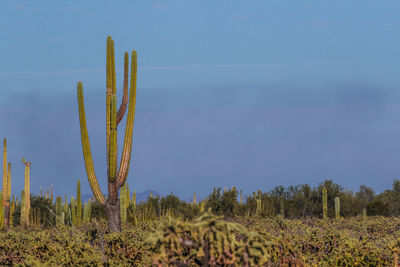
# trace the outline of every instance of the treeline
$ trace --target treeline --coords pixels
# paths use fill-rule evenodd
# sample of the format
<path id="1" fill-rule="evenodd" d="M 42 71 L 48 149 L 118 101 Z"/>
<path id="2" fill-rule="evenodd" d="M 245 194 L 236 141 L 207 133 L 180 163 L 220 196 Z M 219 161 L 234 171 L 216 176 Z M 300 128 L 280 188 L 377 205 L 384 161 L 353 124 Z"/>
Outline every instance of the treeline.
<path id="1" fill-rule="evenodd" d="M 358 191 L 348 190 L 330 180 L 326 180 L 313 188 L 307 184 L 286 187 L 278 186 L 267 192 L 258 191 L 246 196 L 239 190 L 234 187 L 229 189 L 214 188 L 213 192 L 200 201 L 196 201 L 196 195 L 191 203 L 182 200 L 172 194 L 163 197 L 150 195 L 147 200 L 136 204 L 135 193 L 130 197 L 126 206 L 126 219 L 125 223 L 133 225 L 165 217 L 169 215 L 189 221 L 207 211 L 228 217 L 241 216 L 270 218 L 280 216 L 287 218 L 297 218 L 312 217 L 323 218 L 322 192 L 325 187 L 327 192 L 328 218 L 335 218 L 335 197 L 340 198 L 340 217 L 348 217 L 361 216 L 365 210 L 367 216 L 393 216 L 398 217 L 400 213 L 400 180 L 394 180 L 392 188 L 377 194 L 372 188 L 364 185 L 360 186 Z M 76 206 L 78 202 L 72 198 L 72 202 L 67 203 L 66 199 L 62 206 L 61 211 L 53 201 L 53 197 L 48 195 L 30 195 L 31 208 L 29 214 L 29 220 L 32 225 L 48 227 L 57 225 L 57 214 L 66 213 L 61 216 L 63 224 L 70 225 L 76 225 L 74 218 L 77 210 Z M 94 199 L 90 206 L 90 213 L 85 221 L 106 219 L 105 211 Z M 16 200 L 12 215 L 12 226 L 21 225 L 21 201 Z M 77 200 L 80 193 L 80 187 L 78 182 Z M 82 215 L 85 207 L 82 202 Z M 127 189 L 127 196 L 131 193 Z M 83 216 L 78 214 L 77 218 Z"/>
<path id="2" fill-rule="evenodd" d="M 392 188 L 377 194 L 373 189 L 365 185 L 361 185 L 357 191 L 348 190 L 330 180 L 326 180 L 313 188 L 307 184 L 286 187 L 278 186 L 267 192 L 258 191 L 246 196 L 239 190 L 234 187 L 229 189 L 214 188 L 213 192 L 201 201 L 197 202 L 195 195 L 192 203 L 187 203 L 171 193 L 165 197 L 151 196 L 146 200 L 128 207 L 128 221 L 134 224 L 139 221 L 150 220 L 155 217 L 159 218 L 169 214 L 186 219 L 191 219 L 206 211 L 210 211 L 215 214 L 229 217 L 236 216 L 252 216 L 271 217 L 282 216 L 286 218 L 323 217 L 322 190 L 326 187 L 328 206 L 328 218 L 335 218 L 335 197 L 340 198 L 340 217 L 347 217 L 362 216 L 364 209 L 367 216 L 400 216 L 400 180 L 394 180 Z M 101 209 L 93 208 L 99 212 L 91 217 L 105 217 L 105 214 L 100 214 Z"/>

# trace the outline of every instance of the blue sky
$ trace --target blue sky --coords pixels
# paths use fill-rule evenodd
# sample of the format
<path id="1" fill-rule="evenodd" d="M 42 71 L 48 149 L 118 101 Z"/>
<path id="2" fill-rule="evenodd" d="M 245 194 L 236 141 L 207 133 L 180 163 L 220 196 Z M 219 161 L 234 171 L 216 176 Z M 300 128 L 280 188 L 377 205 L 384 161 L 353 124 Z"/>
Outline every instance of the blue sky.
<path id="1" fill-rule="evenodd" d="M 208 194 L 214 186 L 236 186 L 247 192 L 259 189 L 268 190 L 277 185 L 315 184 L 329 178 L 353 190 L 364 183 L 379 191 L 391 186 L 393 179 L 400 179 L 400 122 L 399 64 L 400 58 L 400 1 L 250 1 L 230 1 L 50 1 L 0 1 L 0 47 L 1 55 L 0 136 L 8 139 L 10 160 L 13 165 L 13 192 L 19 192 L 23 185 L 23 165 L 20 159 L 23 155 L 32 162 L 31 191 L 38 192 L 39 186 L 54 184 L 56 194 L 74 193 L 76 179 L 82 179 L 83 192 L 90 192 L 85 173 L 81 149 L 76 96 L 76 81 L 83 80 L 88 120 L 88 126 L 97 175 L 105 193 L 105 48 L 107 35 L 111 35 L 116 43 L 117 69 L 122 70 L 123 52 L 137 49 L 139 57 L 138 91 L 132 167 L 128 177 L 129 184 L 138 191 L 152 189 L 165 194 L 172 191 L 182 197 L 189 197 L 194 192 L 201 196 Z M 122 74 L 119 70 L 117 84 L 121 94 Z M 123 126 L 119 132 L 122 140 Z"/>

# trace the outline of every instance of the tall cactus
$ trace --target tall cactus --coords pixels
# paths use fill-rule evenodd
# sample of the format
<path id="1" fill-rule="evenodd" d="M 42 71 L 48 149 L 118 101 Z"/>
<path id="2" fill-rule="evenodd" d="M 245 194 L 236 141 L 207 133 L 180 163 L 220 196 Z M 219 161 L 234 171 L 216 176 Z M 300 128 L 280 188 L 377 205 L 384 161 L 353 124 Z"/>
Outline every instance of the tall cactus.
<path id="1" fill-rule="evenodd" d="M 197 205 L 196 192 L 195 194 L 194 192 L 193 197 L 192 205 L 195 206 Z"/>
<path id="2" fill-rule="evenodd" d="M 243 205 L 243 192 L 244 191 L 240 190 L 240 204 Z"/>
<path id="3" fill-rule="evenodd" d="M 323 211 L 323 218 L 326 219 L 328 217 L 327 212 L 328 214 L 327 199 L 327 190 L 324 186 L 323 188 L 322 191 L 322 199 L 323 209 L 322 207 Z"/>
<path id="4" fill-rule="evenodd" d="M 25 158 L 22 158 L 22 161 L 25 166 L 25 174 L 24 193 L 25 191 L 24 199 L 21 199 L 21 203 L 23 201 L 25 201 L 25 205 L 24 224 L 27 226 L 29 226 L 29 222 L 30 206 L 31 208 L 30 201 L 30 170 L 31 162 L 26 161 Z"/>
<path id="5" fill-rule="evenodd" d="M 126 224 L 127 218 L 127 198 L 126 189 L 127 191 L 126 183 L 123 183 L 125 184 L 121 187 L 120 196 L 120 210 L 121 222 L 122 224 Z"/>
<path id="6" fill-rule="evenodd" d="M 3 191 L 2 189 L 3 194 L 2 199 L 3 197 L 3 204 L 2 202 L 3 212 L 3 226 L 7 229 L 9 228 L 10 224 L 9 220 L 10 218 L 10 207 L 11 185 L 11 163 L 7 163 L 7 142 L 6 138 L 4 138 L 3 143 Z"/>
<path id="7" fill-rule="evenodd" d="M 102 193 L 99 186 L 94 169 L 90 146 L 87 128 L 83 94 L 83 87 L 82 82 L 78 82 L 77 88 L 80 124 L 82 147 L 84 156 L 86 171 L 91 188 L 96 199 L 105 209 L 107 214 L 108 226 L 110 232 L 119 232 L 121 229 L 120 206 L 118 195 L 119 188 L 124 184 L 128 173 L 131 155 L 132 147 L 133 128 L 135 113 L 136 91 L 137 69 L 137 52 L 134 50 L 131 57 L 131 67 L 130 84 L 129 101 L 124 143 L 119 170 L 117 170 L 117 126 L 122 119 L 125 113 L 128 100 L 128 84 L 129 56 L 128 52 L 124 54 L 124 76 L 123 95 L 122 104 L 117 112 L 116 87 L 115 60 L 114 51 L 114 42 L 110 36 L 107 38 L 106 83 L 106 138 L 108 189 L 108 199 Z"/>
<path id="8" fill-rule="evenodd" d="M 338 219 L 340 218 L 340 201 L 339 197 L 335 197 L 335 218 Z"/>
<path id="9" fill-rule="evenodd" d="M 80 180 L 77 180 L 77 190 L 76 207 L 76 226 L 80 226 L 82 222 L 82 208 L 81 191 Z"/>
<path id="10" fill-rule="evenodd" d="M 62 218 L 63 207 L 62 206 L 62 198 L 59 196 L 57 196 L 56 199 L 56 226 L 59 227 L 63 224 L 64 224 L 64 222 Z"/>
<path id="11" fill-rule="evenodd" d="M 362 212 L 363 218 L 366 219 L 367 215 L 367 211 L 365 207 Z"/>

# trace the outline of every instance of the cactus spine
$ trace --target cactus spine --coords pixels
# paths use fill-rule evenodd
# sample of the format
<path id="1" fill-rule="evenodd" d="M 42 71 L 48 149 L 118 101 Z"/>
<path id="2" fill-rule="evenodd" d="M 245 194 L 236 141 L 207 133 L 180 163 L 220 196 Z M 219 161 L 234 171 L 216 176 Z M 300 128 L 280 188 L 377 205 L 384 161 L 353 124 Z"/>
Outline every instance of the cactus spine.
<path id="1" fill-rule="evenodd" d="M 322 196 L 323 212 L 323 217 L 325 220 L 328 216 L 327 215 L 328 211 L 327 202 L 327 190 L 324 186 L 322 192 Z"/>
<path id="2" fill-rule="evenodd" d="M 62 211 L 62 198 L 59 196 L 57 196 L 56 199 L 56 226 L 59 227 L 63 224 L 64 224 L 64 221 L 62 219 Z"/>
<path id="3" fill-rule="evenodd" d="M 117 126 L 123 117 L 125 113 L 128 100 L 128 84 L 129 56 L 128 52 L 124 54 L 124 78 L 123 95 L 122 104 L 117 112 L 116 93 L 116 80 L 115 67 L 114 42 L 110 36 L 107 38 L 106 83 L 106 138 L 108 189 L 108 196 L 107 200 L 100 189 L 96 176 L 93 164 L 87 128 L 83 94 L 83 87 L 82 82 L 78 82 L 77 89 L 82 146 L 86 170 L 89 182 L 94 195 L 96 199 L 106 210 L 108 223 L 108 227 L 111 232 L 118 232 L 121 230 L 120 211 L 118 195 L 119 188 L 124 184 L 128 173 L 132 149 L 133 128 L 135 113 L 136 91 L 137 69 L 137 52 L 133 51 L 131 57 L 131 65 L 130 86 L 128 110 L 124 142 L 119 170 L 117 170 Z"/>
<path id="4" fill-rule="evenodd" d="M 120 198 L 120 210 L 121 222 L 122 224 L 126 224 L 127 216 L 127 196 L 126 192 L 127 186 L 126 188 L 126 183 L 121 187 Z"/>
<path id="5" fill-rule="evenodd" d="M 340 201 L 339 197 L 336 197 L 335 200 L 335 218 L 338 219 L 340 218 Z"/>
<path id="6" fill-rule="evenodd" d="M 25 206 L 24 212 L 23 223 L 24 225 L 29 226 L 30 203 L 30 170 L 31 162 L 26 161 L 25 158 L 22 158 L 22 161 L 25 166 L 25 174 L 24 193 L 24 198 L 21 198 L 21 203 L 24 202 Z M 21 211 L 21 215 L 23 214 Z"/>
<path id="7" fill-rule="evenodd" d="M 81 195 L 81 191 L 80 180 L 78 180 L 77 183 L 77 190 L 76 207 L 76 226 L 80 226 L 82 221 L 82 206 Z"/>

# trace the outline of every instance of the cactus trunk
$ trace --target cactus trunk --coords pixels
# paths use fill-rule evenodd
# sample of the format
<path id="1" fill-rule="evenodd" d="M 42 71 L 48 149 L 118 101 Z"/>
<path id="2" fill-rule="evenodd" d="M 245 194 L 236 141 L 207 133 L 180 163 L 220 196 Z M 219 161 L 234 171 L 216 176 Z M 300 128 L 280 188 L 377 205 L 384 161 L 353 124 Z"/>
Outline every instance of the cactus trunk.
<path id="1" fill-rule="evenodd" d="M 120 198 L 120 210 L 121 222 L 122 224 L 126 224 L 127 216 L 127 200 L 126 187 L 126 183 L 121 187 Z"/>

